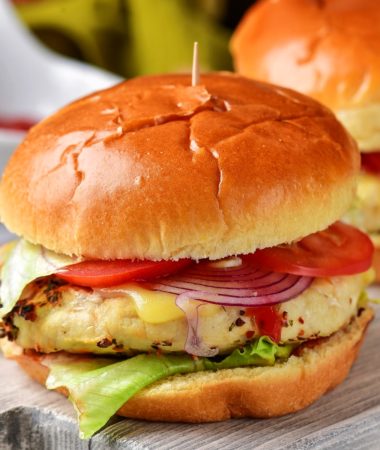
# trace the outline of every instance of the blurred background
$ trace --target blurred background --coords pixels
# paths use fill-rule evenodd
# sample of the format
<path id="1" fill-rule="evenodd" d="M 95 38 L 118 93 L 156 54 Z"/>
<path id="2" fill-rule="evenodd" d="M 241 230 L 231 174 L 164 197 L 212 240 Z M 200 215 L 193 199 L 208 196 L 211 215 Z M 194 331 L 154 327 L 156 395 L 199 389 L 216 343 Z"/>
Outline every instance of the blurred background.
<path id="1" fill-rule="evenodd" d="M 10 155 L 32 125 L 74 99 L 115 84 L 125 78 L 154 73 L 191 71 L 193 42 L 198 41 L 200 47 L 199 55 L 201 71 L 220 70 L 232 70 L 232 63 L 228 45 L 230 36 L 247 9 L 255 2 L 250 0 L 40 0 L 0 0 L 0 174 Z"/>
<path id="2" fill-rule="evenodd" d="M 193 42 L 198 40 L 200 48 L 200 66 L 202 71 L 233 69 L 228 44 L 231 34 L 246 10 L 255 1 L 249 0 L 42 0 L 0 0 L 0 175 L 9 158 L 30 127 L 65 104 L 88 93 L 113 85 L 125 78 L 154 73 L 190 71 L 191 70 Z M 0 224 L 0 242 L 7 241 L 9 236 Z"/>
<path id="3" fill-rule="evenodd" d="M 14 0 L 13 2 L 21 19 L 45 45 L 56 51 L 68 56 L 91 63 L 125 77 L 154 73 L 189 70 L 191 62 L 192 44 L 194 40 L 199 41 L 201 47 L 200 60 L 203 70 L 232 69 L 231 59 L 228 49 L 228 42 L 230 35 L 245 11 L 255 1 L 249 0 L 69 0 Z"/>

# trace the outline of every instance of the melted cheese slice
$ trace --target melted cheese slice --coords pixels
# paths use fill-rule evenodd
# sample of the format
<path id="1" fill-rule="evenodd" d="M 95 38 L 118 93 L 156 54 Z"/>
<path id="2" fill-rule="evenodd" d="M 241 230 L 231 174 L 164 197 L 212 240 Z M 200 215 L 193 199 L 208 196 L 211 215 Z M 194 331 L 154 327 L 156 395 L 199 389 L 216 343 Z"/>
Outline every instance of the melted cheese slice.
<path id="1" fill-rule="evenodd" d="M 129 296 L 133 300 L 137 314 L 141 320 L 147 323 L 154 324 L 163 323 L 182 318 L 184 318 L 184 312 L 175 304 L 176 295 L 167 293 L 149 290 L 135 283 L 131 283 L 123 286 L 122 288 L 123 292 Z M 222 307 L 218 305 L 204 303 L 200 309 L 199 307 L 199 317 L 209 317 L 217 313 Z"/>
<path id="2" fill-rule="evenodd" d="M 154 291 L 143 288 L 137 284 L 129 284 L 124 286 L 123 287 L 123 291 L 129 295 L 134 302 L 137 314 L 142 321 L 149 323 L 161 323 L 173 320 L 175 320 L 184 316 L 183 312 L 175 303 L 176 296 L 172 294 Z"/>
<path id="3" fill-rule="evenodd" d="M 121 288 L 134 302 L 136 311 L 140 319 L 148 323 L 155 324 L 162 323 L 178 319 L 184 317 L 184 312 L 175 304 L 176 295 L 167 293 L 149 290 L 135 283 L 128 283 Z M 223 268 L 236 267 L 242 265 L 242 260 L 238 257 L 231 257 L 210 263 L 211 267 Z M 204 317 L 209 317 L 219 312 L 221 305 L 204 303 L 199 310 L 199 316 Z"/>

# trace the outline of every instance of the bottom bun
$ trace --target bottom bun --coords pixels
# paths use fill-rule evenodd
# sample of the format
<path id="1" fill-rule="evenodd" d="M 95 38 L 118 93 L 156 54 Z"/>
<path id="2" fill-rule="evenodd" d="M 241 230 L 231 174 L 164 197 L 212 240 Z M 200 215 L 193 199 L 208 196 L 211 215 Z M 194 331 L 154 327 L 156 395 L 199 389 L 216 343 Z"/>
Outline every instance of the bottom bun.
<path id="1" fill-rule="evenodd" d="M 356 358 L 367 327 L 374 315 L 372 309 L 360 309 L 358 316 L 346 327 L 330 337 L 307 342 L 297 349 L 296 355 L 292 355 L 286 362 L 269 367 L 262 367 L 227 369 L 214 372 L 208 371 L 185 375 L 177 375 L 155 383 L 132 398 L 117 413 L 125 417 L 157 421 L 204 422 L 219 421 L 231 418 L 253 417 L 266 418 L 288 414 L 305 408 L 344 380 Z M 42 364 L 43 356 L 33 353 L 12 356 L 24 370 L 37 381 L 44 384 L 49 372 L 48 368 Z"/>

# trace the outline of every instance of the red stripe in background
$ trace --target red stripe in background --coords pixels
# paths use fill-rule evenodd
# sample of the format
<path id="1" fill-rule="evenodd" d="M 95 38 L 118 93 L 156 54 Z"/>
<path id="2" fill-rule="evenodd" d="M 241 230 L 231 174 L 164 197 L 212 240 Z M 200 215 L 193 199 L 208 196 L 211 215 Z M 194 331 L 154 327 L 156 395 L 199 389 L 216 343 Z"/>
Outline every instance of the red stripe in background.
<path id="1" fill-rule="evenodd" d="M 36 121 L 20 117 L 18 118 L 14 118 L 10 119 L 2 117 L 0 117 L 0 129 L 3 129 L 17 131 L 28 131 L 32 126 L 36 124 Z"/>
<path id="2" fill-rule="evenodd" d="M 366 153 L 362 153 L 361 155 L 362 167 L 365 171 L 370 173 L 379 174 L 380 176 L 380 151 L 376 151 L 374 152 Z"/>

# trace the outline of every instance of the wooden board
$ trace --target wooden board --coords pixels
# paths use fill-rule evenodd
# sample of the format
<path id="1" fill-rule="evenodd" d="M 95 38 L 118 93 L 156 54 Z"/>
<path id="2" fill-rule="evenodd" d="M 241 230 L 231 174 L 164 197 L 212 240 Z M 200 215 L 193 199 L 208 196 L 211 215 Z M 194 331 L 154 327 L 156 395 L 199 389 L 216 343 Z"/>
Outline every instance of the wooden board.
<path id="1" fill-rule="evenodd" d="M 227 422 L 202 425 L 151 423 L 141 421 L 114 419 L 105 429 L 89 441 L 79 440 L 75 415 L 71 404 L 57 393 L 49 392 L 29 379 L 14 362 L 0 359 L 0 450 L 11 450 L 36 449 L 40 450 L 93 449 L 254 449 L 272 450 L 281 449 L 380 449 L 380 309 L 378 309 L 378 317 L 370 327 L 367 338 L 359 358 L 346 382 L 307 409 L 297 414 L 270 420 L 232 420 Z M 380 297 L 380 287 L 372 292 Z"/>

